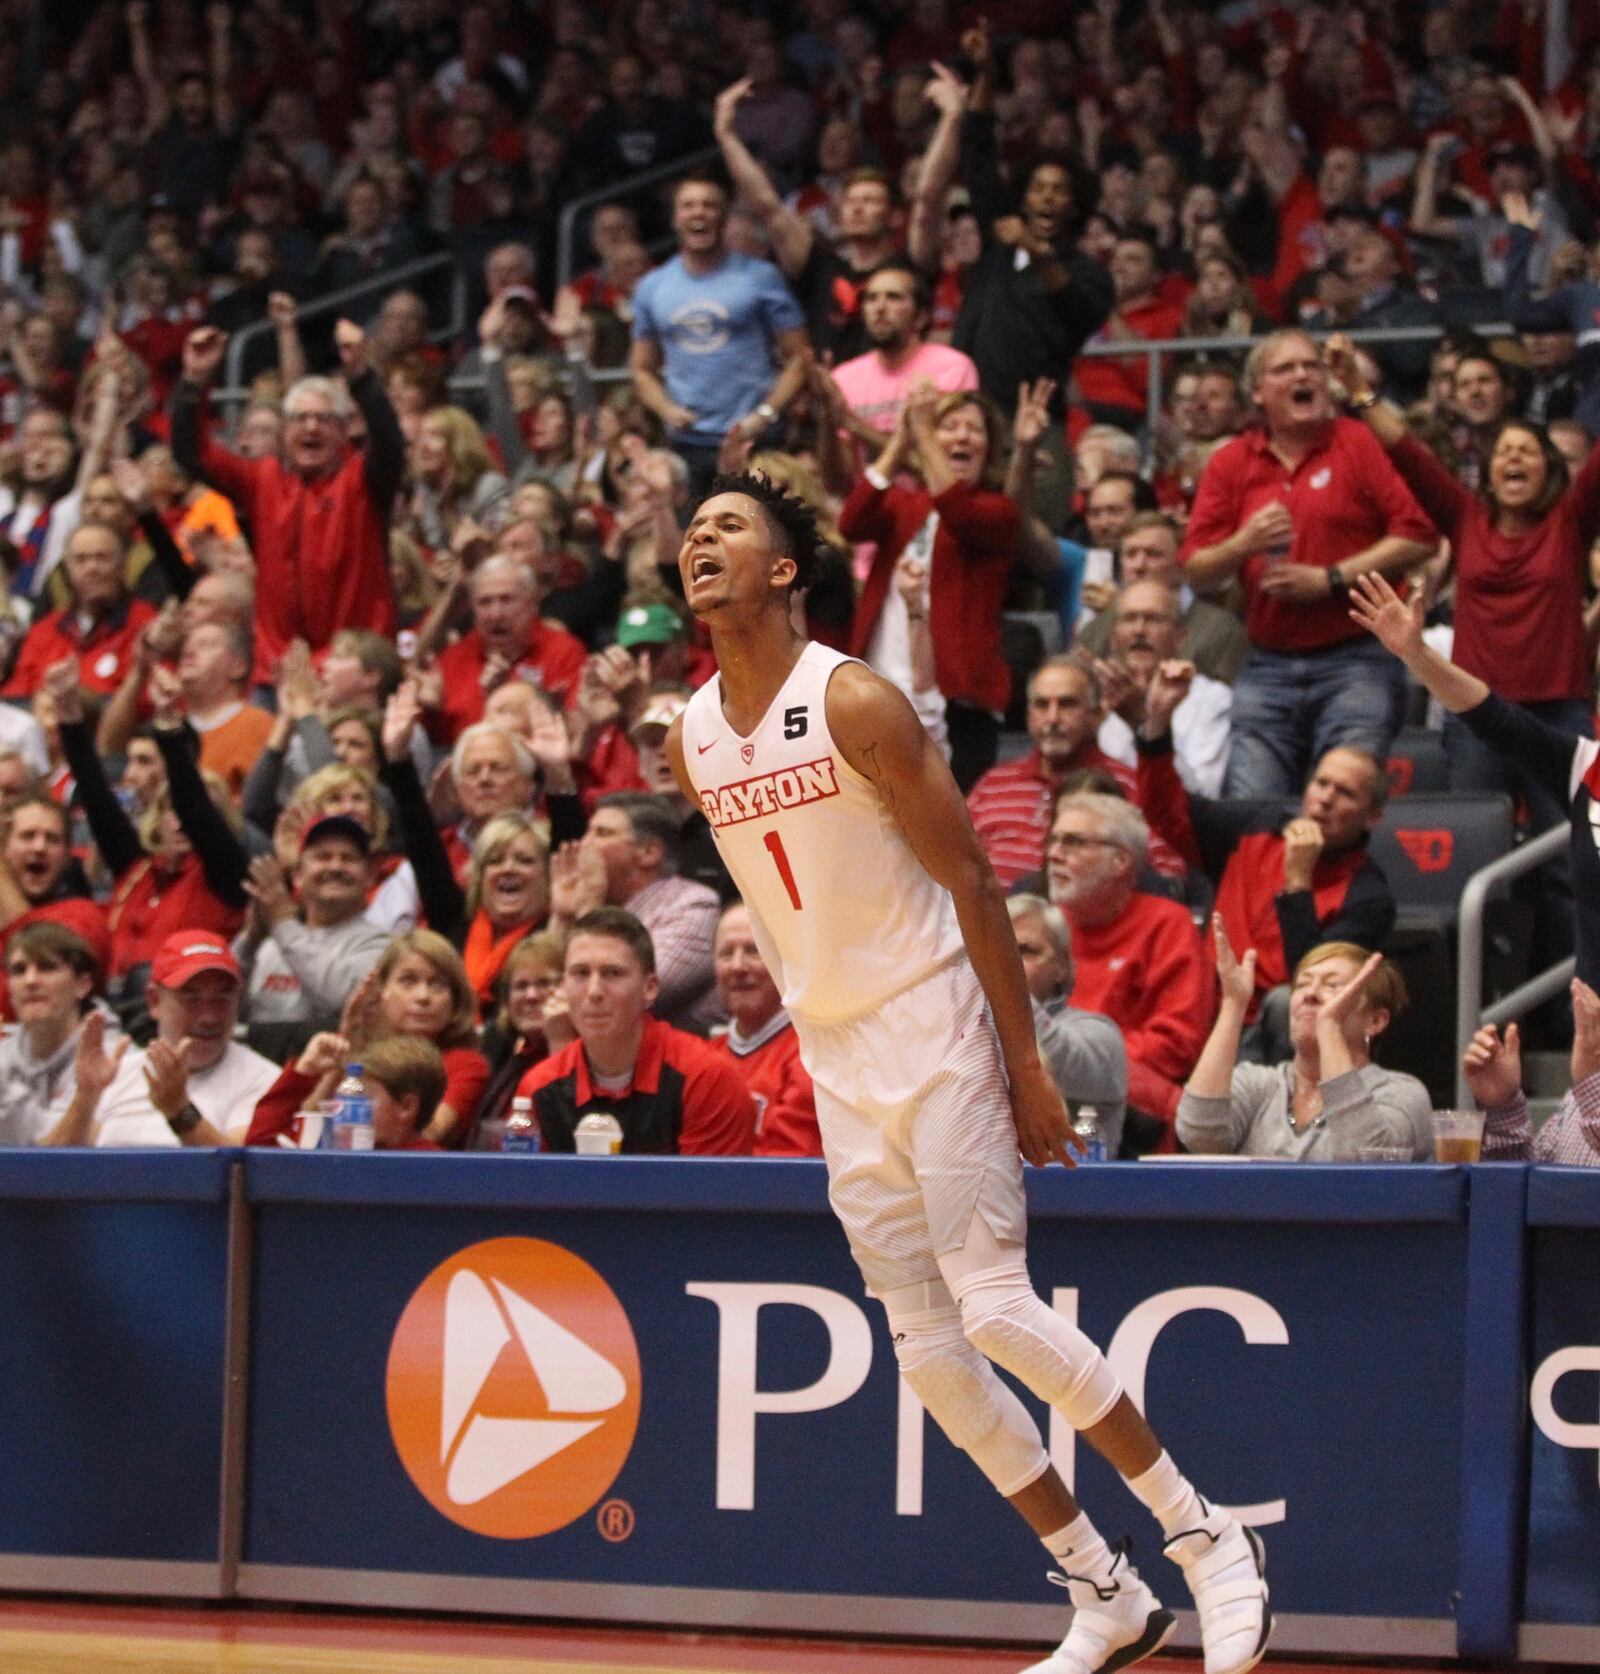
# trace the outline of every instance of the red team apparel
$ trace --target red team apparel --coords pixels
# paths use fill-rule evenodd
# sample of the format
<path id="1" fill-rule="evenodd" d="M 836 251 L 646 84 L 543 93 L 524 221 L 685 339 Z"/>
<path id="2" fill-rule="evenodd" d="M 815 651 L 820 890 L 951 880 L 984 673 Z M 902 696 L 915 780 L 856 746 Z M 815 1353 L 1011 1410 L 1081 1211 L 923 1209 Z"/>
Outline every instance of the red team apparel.
<path id="1" fill-rule="evenodd" d="M 722 714 L 720 675 L 694 694 L 684 714 L 682 740 L 686 769 L 725 862 L 752 916 L 754 936 L 791 1017 L 826 1025 L 859 1016 L 958 958 L 963 947 L 952 898 L 921 867 L 869 781 L 846 763 L 831 738 L 826 717 L 827 686 L 834 670 L 850 658 L 809 642 L 776 698 L 750 735 L 741 739 Z"/>
<path id="2" fill-rule="evenodd" d="M 480 633 L 475 627 L 439 654 L 436 665 L 442 677 L 443 695 L 435 736 L 441 742 L 453 742 L 467 727 L 484 718 L 485 696 L 482 679 L 488 656 Z M 534 625 L 528 646 L 507 677 L 529 681 L 545 691 L 558 705 L 565 705 L 575 688 L 588 653 L 581 642 L 556 623 L 541 619 Z"/>
<path id="3" fill-rule="evenodd" d="M 822 1150 L 812 1081 L 801 1060 L 798 1038 L 788 1015 L 781 1009 L 754 1036 L 741 1036 L 734 1028 L 709 1042 L 713 1049 L 727 1054 L 758 1106 L 754 1155 L 819 1157 Z"/>

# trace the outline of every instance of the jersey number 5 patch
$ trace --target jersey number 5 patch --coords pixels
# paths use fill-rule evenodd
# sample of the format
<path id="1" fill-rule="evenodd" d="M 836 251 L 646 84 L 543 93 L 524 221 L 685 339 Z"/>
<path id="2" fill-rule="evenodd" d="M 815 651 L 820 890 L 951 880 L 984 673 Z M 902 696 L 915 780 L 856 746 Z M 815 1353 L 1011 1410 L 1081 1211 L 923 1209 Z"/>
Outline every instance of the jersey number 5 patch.
<path id="1" fill-rule="evenodd" d="M 809 726 L 808 715 L 808 707 L 803 705 L 786 709 L 783 716 L 784 726 L 783 736 L 787 740 L 797 740 L 807 735 Z"/>

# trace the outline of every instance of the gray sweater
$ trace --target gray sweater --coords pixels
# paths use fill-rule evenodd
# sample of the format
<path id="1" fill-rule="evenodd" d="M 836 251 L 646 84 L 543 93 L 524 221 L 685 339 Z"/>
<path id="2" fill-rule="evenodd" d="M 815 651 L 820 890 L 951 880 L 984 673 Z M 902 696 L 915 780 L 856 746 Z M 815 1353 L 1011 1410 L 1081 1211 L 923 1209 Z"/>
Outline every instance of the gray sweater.
<path id="1" fill-rule="evenodd" d="M 244 935 L 234 943 L 245 975 L 247 1043 L 254 1049 L 283 1063 L 317 1032 L 337 1030 L 343 1007 L 368 971 L 380 960 L 392 937 L 359 915 L 336 926 L 312 928 L 293 918 L 280 922 L 252 956 Z"/>
<path id="2" fill-rule="evenodd" d="M 1108 1159 L 1116 1159 L 1124 1125 L 1127 1091 L 1127 1065 L 1124 1041 L 1116 1024 L 1106 1017 L 1058 1002 L 1046 1006 L 1034 1001 L 1034 1018 L 1040 1046 L 1054 1079 L 1075 1115 L 1078 1105 L 1093 1105 L 1097 1111 Z"/>
<path id="3" fill-rule="evenodd" d="M 1432 1103 L 1426 1088 L 1414 1077 L 1370 1064 L 1322 1082 L 1323 1112 L 1305 1131 L 1296 1133 L 1290 1123 L 1293 1065 L 1239 1065 L 1234 1069 L 1229 1098 L 1200 1097 L 1184 1091 L 1177 1112 L 1177 1137 L 1191 1153 L 1236 1154 L 1274 1160 L 1357 1162 L 1361 1147 L 1382 1146 L 1408 1149 L 1413 1160 L 1432 1160 Z"/>

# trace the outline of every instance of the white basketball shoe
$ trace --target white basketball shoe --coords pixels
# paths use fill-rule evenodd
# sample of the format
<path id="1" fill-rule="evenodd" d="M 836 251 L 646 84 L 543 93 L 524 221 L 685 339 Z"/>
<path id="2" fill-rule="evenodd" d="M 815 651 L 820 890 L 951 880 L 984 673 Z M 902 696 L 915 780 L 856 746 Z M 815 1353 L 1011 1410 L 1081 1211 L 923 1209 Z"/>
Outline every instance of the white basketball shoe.
<path id="1" fill-rule="evenodd" d="M 1049 1581 L 1067 1589 L 1075 1608 L 1067 1637 L 1049 1657 L 1028 1667 L 1022 1674 L 1111 1674 L 1134 1665 L 1161 1648 L 1173 1631 L 1175 1621 L 1127 1561 L 1125 1552 L 1118 1552 L 1108 1578 L 1102 1581 L 1050 1572 Z"/>
<path id="2" fill-rule="evenodd" d="M 1174 1537 L 1165 1546 L 1166 1555 L 1182 1568 L 1198 1611 L 1206 1674 L 1244 1674 L 1258 1664 L 1265 1652 L 1272 1628 L 1263 1546 L 1255 1531 L 1239 1523 L 1232 1515 L 1201 1500 L 1207 1511 L 1201 1524 Z"/>

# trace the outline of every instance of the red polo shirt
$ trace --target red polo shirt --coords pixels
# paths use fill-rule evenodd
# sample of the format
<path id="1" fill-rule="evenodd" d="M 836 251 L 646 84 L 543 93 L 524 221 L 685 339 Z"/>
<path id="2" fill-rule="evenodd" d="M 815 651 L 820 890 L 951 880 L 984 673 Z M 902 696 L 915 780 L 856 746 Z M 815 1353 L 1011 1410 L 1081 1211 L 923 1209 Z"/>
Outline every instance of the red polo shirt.
<path id="1" fill-rule="evenodd" d="M 83 688 L 106 696 L 114 693 L 124 678 L 137 646 L 139 633 L 157 612 L 147 601 L 128 598 L 84 633 L 72 607 L 53 612 L 34 624 L 23 641 L 13 672 L 0 692 L 0 698 L 31 697 L 41 685 L 46 668 L 63 657 L 74 657 L 78 665 L 78 682 Z"/>
<path id="2" fill-rule="evenodd" d="M 822 1153 L 813 1083 L 801 1059 L 797 1035 L 786 1013 L 780 1010 L 754 1037 L 735 1045 L 731 1035 L 721 1035 L 708 1042 L 712 1050 L 727 1057 L 752 1095 L 758 1110 L 754 1155 L 819 1157 Z"/>
<path id="3" fill-rule="evenodd" d="M 1277 499 L 1286 503 L 1294 526 L 1288 561 L 1327 569 L 1391 536 L 1434 543 L 1436 531 L 1378 441 L 1357 420 L 1334 418 L 1305 458 L 1292 470 L 1271 450 L 1264 427 L 1253 427 L 1215 452 L 1201 473 L 1181 559 L 1234 535 L 1256 510 Z M 1364 636 L 1350 619 L 1346 600 L 1336 597 L 1300 605 L 1277 600 L 1262 591 L 1260 583 L 1269 563 L 1259 552 L 1247 559 L 1240 573 L 1246 596 L 1245 624 L 1252 644 L 1269 651 L 1289 653 L 1320 649 Z"/>
<path id="4" fill-rule="evenodd" d="M 475 627 L 438 655 L 437 666 L 443 678 L 443 701 L 429 732 L 440 742 L 452 743 L 466 727 L 483 718 L 486 698 L 480 681 L 488 658 L 481 634 Z M 513 667 L 510 677 L 534 682 L 560 704 L 565 704 L 576 685 L 587 655 L 584 644 L 555 622 L 539 619 L 532 628 L 526 650 Z"/>

